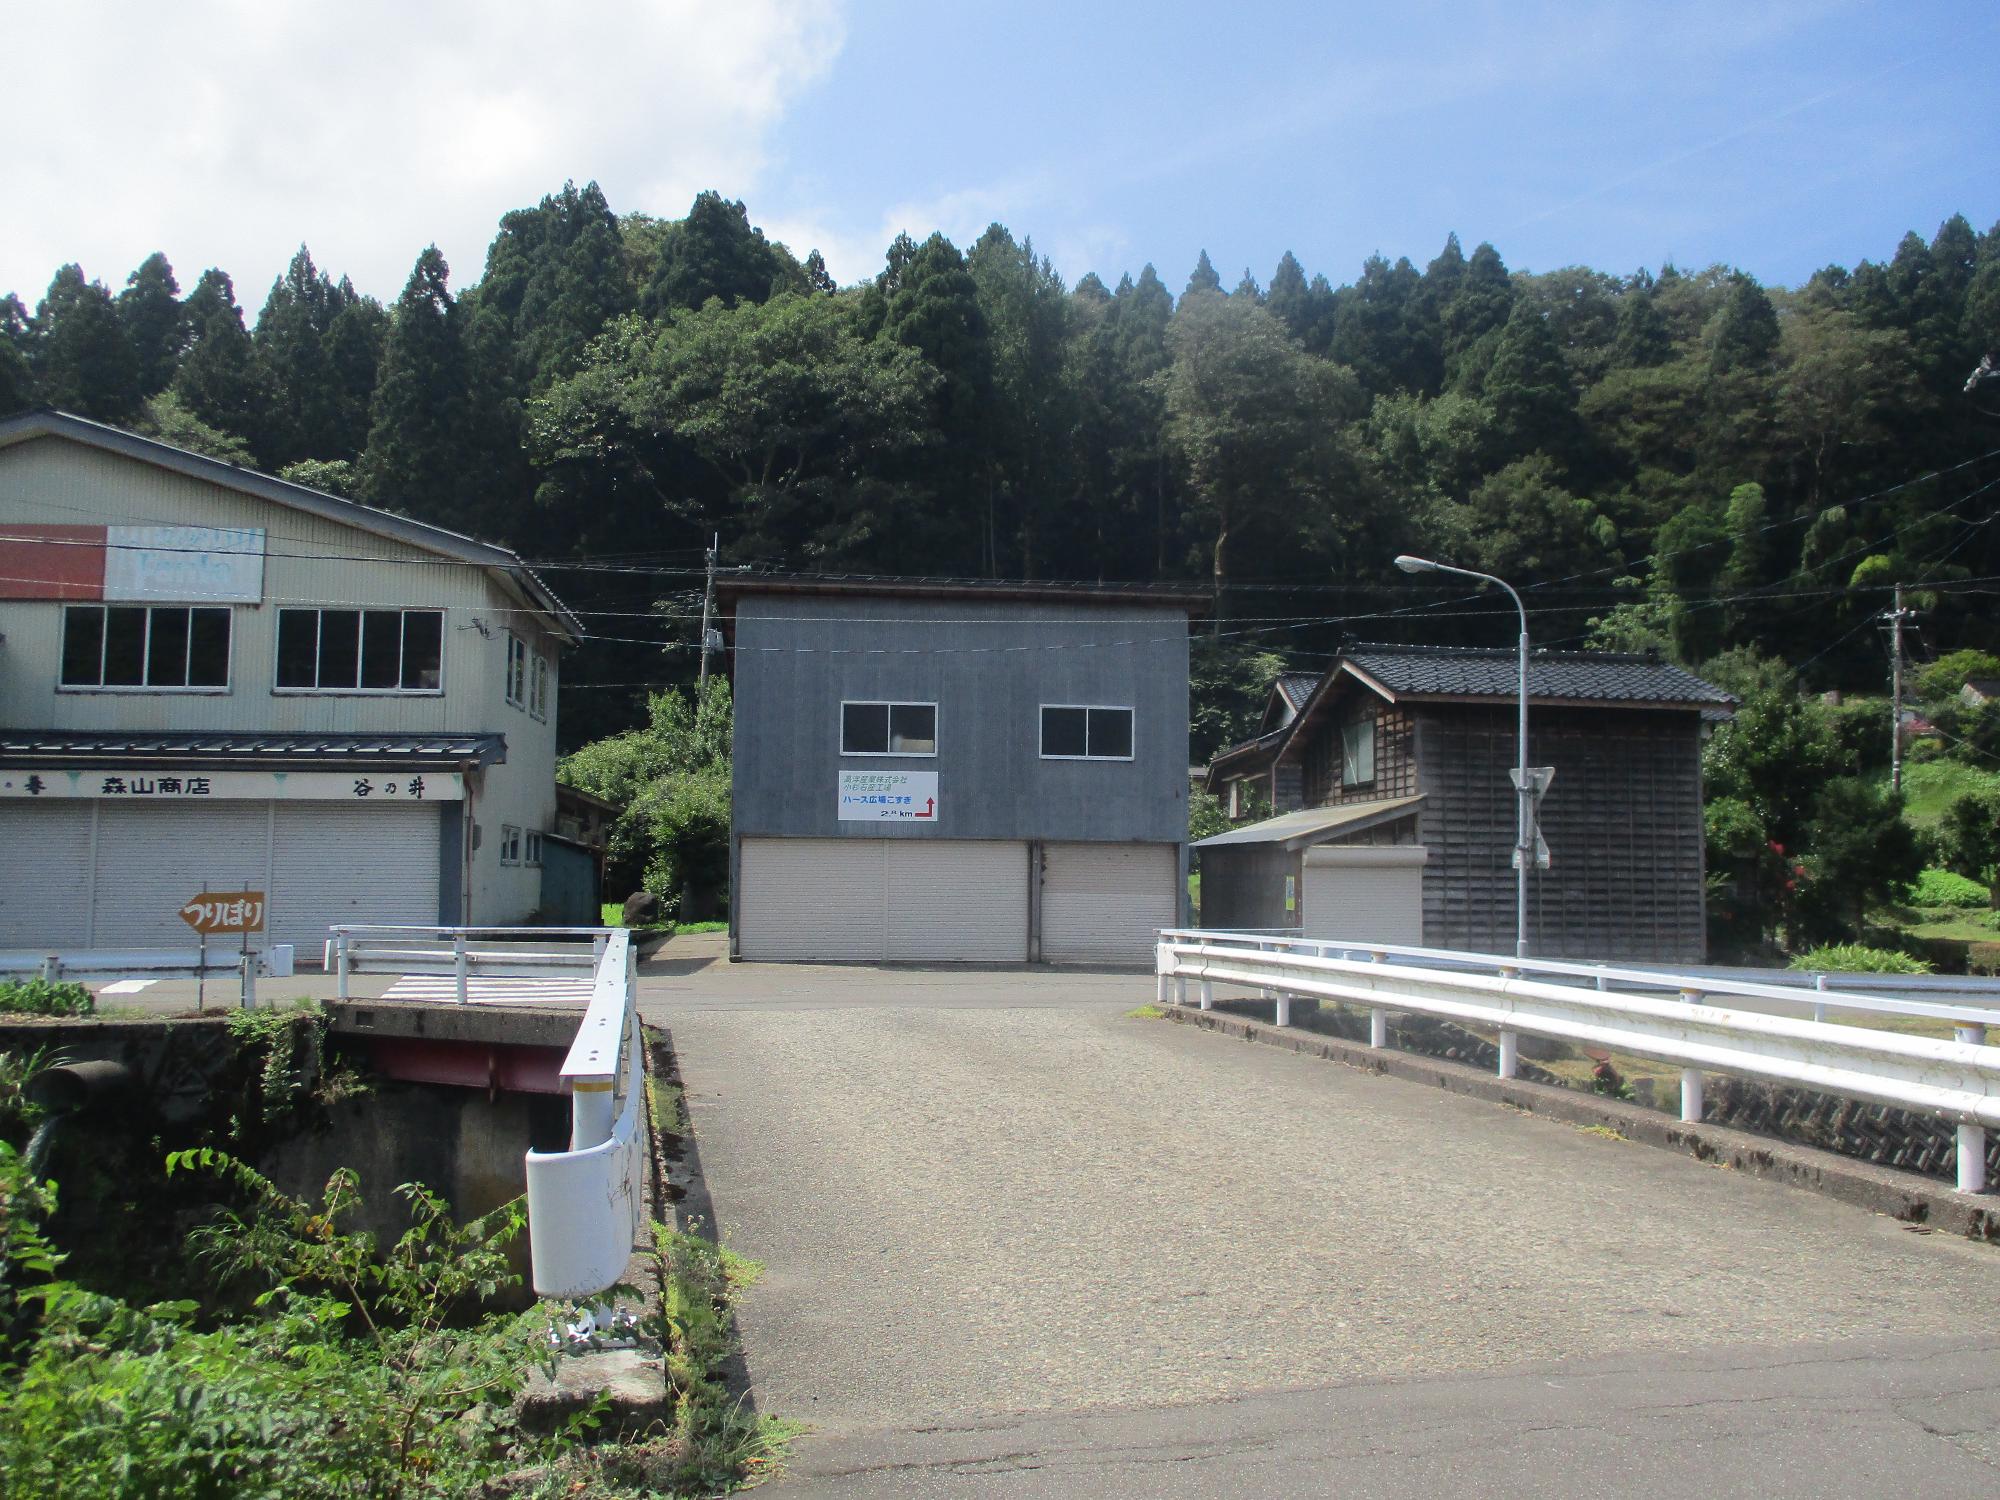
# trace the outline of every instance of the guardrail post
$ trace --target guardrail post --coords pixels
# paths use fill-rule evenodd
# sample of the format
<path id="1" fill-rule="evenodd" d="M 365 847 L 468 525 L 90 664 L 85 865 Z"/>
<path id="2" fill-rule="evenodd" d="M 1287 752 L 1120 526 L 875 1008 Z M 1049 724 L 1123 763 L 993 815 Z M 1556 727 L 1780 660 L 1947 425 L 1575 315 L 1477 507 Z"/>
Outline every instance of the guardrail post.
<path id="1" fill-rule="evenodd" d="M 1370 1009 L 1369 1022 L 1369 1047 L 1378 1049 L 1386 1047 L 1388 1039 L 1387 1022 L 1387 1012 L 1378 1007 Z"/>
<path id="2" fill-rule="evenodd" d="M 248 1010 L 256 1008 L 256 956 L 247 952 L 241 957 L 241 1008 Z"/>
<path id="3" fill-rule="evenodd" d="M 601 1144 L 610 1138 L 615 1116 L 615 1092 L 613 1078 L 578 1078 L 572 1079 L 572 1125 L 571 1150 L 584 1150 Z"/>
<path id="4" fill-rule="evenodd" d="M 1824 1022 L 1826 1018 L 1826 1009 L 1823 1002 L 1815 1002 L 1813 1009 L 1813 1019 L 1817 1022 Z M 1827 988 L 1827 976 L 1823 973 L 1815 975 L 1814 987 L 1817 992 L 1824 993 Z"/>
<path id="5" fill-rule="evenodd" d="M 1956 1170 L 1958 1191 L 1966 1193 L 1984 1193 L 1987 1184 L 1986 1159 L 1986 1129 L 1979 1124 L 1959 1123 L 1956 1129 Z M 1972 1045 L 1984 1045 L 1987 1029 L 1980 1024 L 1955 1025 L 1954 1032 L 1957 1041 Z"/>
<path id="6" fill-rule="evenodd" d="M 1274 1024 L 1279 1027 L 1288 1027 L 1291 1023 L 1291 997 L 1287 992 L 1277 991 L 1275 997 L 1275 1009 Z"/>
<path id="7" fill-rule="evenodd" d="M 602 961 L 609 935 L 601 932 L 593 935 L 593 945 L 592 966 L 594 971 Z"/>
<path id="8" fill-rule="evenodd" d="M 1504 1028 L 1499 1031 L 1498 1064 L 1497 1076 L 1503 1079 L 1514 1079 L 1518 1074 L 1518 1033 Z"/>
<path id="9" fill-rule="evenodd" d="M 1703 1074 L 1699 1068 L 1682 1068 L 1681 1073 L 1681 1120 L 1685 1123 L 1698 1123 L 1702 1121 L 1705 1107 Z M 1703 992 L 1697 989 L 1683 988 L 1680 996 L 1687 1004 L 1700 1006 L 1704 1003 Z"/>
<path id="10" fill-rule="evenodd" d="M 52 953 L 44 956 L 40 968 L 40 978 L 45 982 L 52 984 L 58 982 L 61 969 L 60 955 Z"/>
<path id="11" fill-rule="evenodd" d="M 338 995 L 343 1002 L 349 998 L 350 959 L 347 933 L 341 931 L 335 933 L 335 954 L 338 982 Z"/>
<path id="12" fill-rule="evenodd" d="M 1199 981 L 1199 1009 L 1207 1011 L 1212 1009 L 1214 1001 L 1213 984 L 1209 979 L 1204 978 Z"/>
<path id="13" fill-rule="evenodd" d="M 454 933 L 453 944 L 456 1002 L 461 1005 L 468 1003 L 468 960 L 465 935 L 462 930 Z"/>

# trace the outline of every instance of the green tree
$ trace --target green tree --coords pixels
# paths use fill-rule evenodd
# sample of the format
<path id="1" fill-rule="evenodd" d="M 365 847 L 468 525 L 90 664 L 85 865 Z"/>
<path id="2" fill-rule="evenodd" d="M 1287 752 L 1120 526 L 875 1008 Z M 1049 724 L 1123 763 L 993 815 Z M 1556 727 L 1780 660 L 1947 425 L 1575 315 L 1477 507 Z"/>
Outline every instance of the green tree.
<path id="1" fill-rule="evenodd" d="M 1576 418 L 1577 398 L 1570 372 L 1540 308 L 1529 298 L 1517 300 L 1495 344 L 1492 362 L 1484 381 L 1484 394 L 1493 411 L 1496 437 L 1501 453 L 1515 459 L 1539 451 L 1559 457 L 1574 455 L 1581 437 Z"/>
<path id="2" fill-rule="evenodd" d="M 1769 297 L 1753 278 L 1738 272 L 1731 278 L 1728 294 L 1710 329 L 1708 358 L 1711 374 L 1722 374 L 1737 370 L 1760 370 L 1768 367 L 1777 353 L 1781 335 L 1776 313 Z"/>
<path id="3" fill-rule="evenodd" d="M 1914 835 L 1902 816 L 1902 799 L 1875 780 L 1841 776 L 1826 783 L 1815 800 L 1812 818 L 1806 829 L 1807 877 L 1794 894 L 1792 945 L 1795 949 L 1859 938 L 1869 910 L 1890 902 L 1920 873 L 1922 862 Z"/>
<path id="4" fill-rule="evenodd" d="M 173 379 L 172 391 L 186 411 L 213 428 L 247 440 L 261 425 L 262 387 L 255 372 L 252 346 L 228 274 L 216 269 L 205 270 L 184 304 L 188 329 L 188 345 Z"/>
<path id="5" fill-rule="evenodd" d="M 1611 366 L 1617 368 L 1652 368 L 1666 363 L 1674 354 L 1672 339 L 1665 319 L 1661 313 L 1649 284 L 1629 290 L 1619 299 L 1617 321 L 1612 344 Z"/>
<path id="6" fill-rule="evenodd" d="M 485 531 L 479 495 L 466 493 L 465 477 L 471 466 L 468 440 L 473 428 L 467 389 L 467 367 L 462 332 L 448 284 L 449 268 L 441 253 L 431 245 L 420 256 L 395 307 L 373 403 L 370 436 L 360 469 L 364 492 L 371 503 L 467 531 Z"/>
<path id="7" fill-rule="evenodd" d="M 642 295 L 641 310 L 656 317 L 677 309 L 698 309 L 713 297 L 728 307 L 767 300 L 781 271 L 780 263 L 761 231 L 751 226 L 744 203 L 727 200 L 712 190 L 697 195 L 686 218 L 668 227 L 660 243 L 657 266 Z"/>
<path id="8" fill-rule="evenodd" d="M 580 365 L 588 345 L 612 319 L 632 309 L 636 301 L 617 221 L 597 183 L 565 183 L 560 193 L 545 196 L 536 207 L 512 211 L 502 217 L 499 230 L 488 251 L 485 272 L 476 290 L 468 295 L 476 316 L 498 318 L 511 348 L 513 390 L 520 396 L 539 392 Z M 678 235 L 674 277 L 693 274 L 685 253 L 691 247 Z"/>
<path id="9" fill-rule="evenodd" d="M 165 391 L 147 400 L 134 426 L 135 431 L 178 448 L 241 466 L 250 466 L 254 461 L 249 446 L 242 438 L 215 428 L 192 413 L 172 391 Z"/>
<path id="10" fill-rule="evenodd" d="M 10 293 L 0 298 L 0 416 L 34 405 L 34 382 L 30 363 L 31 327 L 27 311 L 16 296 Z"/>
<path id="11" fill-rule="evenodd" d="M 166 256 L 155 251 L 131 274 L 123 291 L 119 293 L 115 303 L 137 361 L 139 392 L 147 398 L 156 395 L 168 387 L 186 343 L 186 316 L 179 300 L 180 289 Z"/>
<path id="12" fill-rule="evenodd" d="M 1220 293 L 1222 289 L 1221 279 L 1212 264 L 1204 248 L 1199 254 L 1198 261 L 1184 290 L 1183 296 L 1204 292 Z"/>
<path id="13" fill-rule="evenodd" d="M 1456 278 L 1445 272 L 1446 279 L 1456 279 L 1449 298 L 1440 311 L 1446 381 L 1453 388 L 1479 393 L 1501 329 L 1506 325 L 1513 309 L 1514 291 L 1505 263 L 1491 243 L 1481 242 Z M 1446 251 L 1457 248 L 1454 236 Z"/>
<path id="14" fill-rule="evenodd" d="M 138 360 L 127 331 L 105 286 L 86 279 L 80 266 L 73 263 L 60 268 L 35 313 L 32 325 L 31 368 L 39 399 L 51 406 L 114 424 L 127 424 L 137 416 L 141 400 Z"/>

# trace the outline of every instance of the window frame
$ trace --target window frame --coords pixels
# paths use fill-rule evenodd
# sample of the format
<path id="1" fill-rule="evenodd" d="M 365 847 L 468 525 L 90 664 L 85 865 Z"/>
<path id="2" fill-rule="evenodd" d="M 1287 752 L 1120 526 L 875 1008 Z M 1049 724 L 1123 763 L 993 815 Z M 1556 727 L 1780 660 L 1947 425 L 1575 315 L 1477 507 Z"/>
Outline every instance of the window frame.
<path id="1" fill-rule="evenodd" d="M 360 676 L 365 650 L 367 614 L 397 614 L 398 618 L 398 685 L 391 687 L 286 685 L 277 681 L 282 667 L 281 642 L 285 615 L 313 614 L 314 618 L 313 666 L 315 678 L 319 677 L 324 645 L 323 616 L 329 609 L 319 605 L 279 606 L 273 631 L 272 694 L 290 696 L 407 697 L 442 696 L 445 690 L 445 628 L 447 611 L 439 608 L 358 605 L 332 611 L 336 613 L 354 613 L 363 617 L 358 624 L 356 647 L 356 677 Z M 438 621 L 438 684 L 434 687 L 402 687 L 400 683 L 405 662 L 409 616 L 435 616 Z"/>
<path id="2" fill-rule="evenodd" d="M 528 710 L 532 718 L 545 722 L 549 718 L 550 686 L 552 670 L 548 653 L 538 651 L 531 654 L 529 677 Z"/>
<path id="3" fill-rule="evenodd" d="M 235 609 L 229 605 L 185 605 L 130 602 L 65 600 L 57 648 L 56 690 L 62 693 L 164 694 L 224 696 L 233 693 L 235 629 Z M 195 612 L 203 610 L 223 615 L 228 625 L 224 652 L 224 681 L 220 684 L 104 683 L 110 639 L 109 613 L 116 608 L 143 612 L 144 624 L 141 647 L 141 676 L 151 675 L 154 614 L 173 610 L 187 615 L 186 642 L 183 648 L 183 674 L 192 666 Z M 70 623 L 76 611 L 95 610 L 100 620 L 97 665 L 97 683 L 68 683 L 63 680 L 67 661 Z"/>
<path id="4" fill-rule="evenodd" d="M 1376 717 L 1373 713 L 1343 721 L 1340 725 L 1340 785 L 1342 789 L 1372 785 L 1376 779 Z M 1355 773 L 1349 776 L 1350 761 Z"/>
<path id="5" fill-rule="evenodd" d="M 525 866 L 537 868 L 542 867 L 543 859 L 544 835 L 540 830 L 528 829 L 523 832 L 522 862 Z"/>
<path id="6" fill-rule="evenodd" d="M 844 757 L 936 759 L 938 755 L 938 746 L 941 736 L 941 714 L 937 701 L 913 700 L 841 699 L 836 724 L 836 737 L 839 754 Z M 882 707 L 885 711 L 885 745 L 890 747 L 880 751 L 847 749 L 845 734 L 847 711 L 851 707 Z M 928 708 L 932 716 L 932 747 L 929 751 L 913 750 L 894 749 L 894 711 L 898 708 Z"/>
<path id="7" fill-rule="evenodd" d="M 503 632 L 505 640 L 503 675 L 503 696 L 508 705 L 525 710 L 527 706 L 527 672 L 526 661 L 529 653 L 526 641 L 510 628 Z"/>
<path id="8" fill-rule="evenodd" d="M 520 866 L 522 862 L 522 830 L 519 826 L 502 823 L 501 828 L 498 863 L 504 867 Z"/>
<path id="9" fill-rule="evenodd" d="M 1061 761 L 1127 763 L 1136 761 L 1136 710 L 1134 705 L 1047 702 L 1039 705 L 1038 720 L 1038 750 L 1041 759 Z M 1052 753 L 1046 749 L 1046 714 L 1050 709 L 1082 711 L 1085 715 L 1084 753 L 1079 755 Z M 1094 713 L 1115 713 L 1126 714 L 1128 751 L 1122 755 L 1091 754 L 1090 716 Z"/>

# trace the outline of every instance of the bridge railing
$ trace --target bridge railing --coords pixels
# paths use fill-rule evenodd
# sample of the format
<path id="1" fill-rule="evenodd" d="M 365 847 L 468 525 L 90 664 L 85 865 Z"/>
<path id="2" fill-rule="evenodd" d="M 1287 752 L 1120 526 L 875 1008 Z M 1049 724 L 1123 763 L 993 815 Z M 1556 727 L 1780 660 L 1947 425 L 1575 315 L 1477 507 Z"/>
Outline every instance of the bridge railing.
<path id="1" fill-rule="evenodd" d="M 592 996 L 560 1071 L 571 1097 L 571 1139 L 568 1151 L 526 1154 L 529 1235 L 534 1289 L 541 1296 L 588 1299 L 598 1296 L 622 1279 L 641 1229 L 645 1091 L 641 1028 L 636 1007 L 636 959 L 628 931 L 608 931 L 594 967 Z"/>
<path id="2" fill-rule="evenodd" d="M 1188 1004 L 1191 982 L 1201 1009 L 1213 1007 L 1215 984 L 1248 986 L 1274 998 L 1277 1024 L 1287 1026 L 1292 996 L 1327 999 L 1368 1009 L 1371 1047 L 1386 1047 L 1389 1012 L 1412 1012 L 1498 1033 L 1498 1075 L 1516 1076 L 1519 1035 L 1526 1034 L 1647 1058 L 1681 1068 L 1681 1118 L 1692 1123 L 1703 1118 L 1703 1073 L 1716 1072 L 1799 1086 L 1930 1114 L 1956 1123 L 1958 1188 L 1973 1193 L 1985 1188 L 1985 1130 L 2000 1123 L 2000 1047 L 1986 1045 L 1987 1025 L 2000 1022 L 1992 1011 L 1690 976 L 1441 950 L 1305 939 L 1270 933 L 1163 930 L 1158 938 L 1157 967 L 1160 1003 Z M 1727 1006 L 1729 1000 L 1930 1016 L 1954 1023 L 1955 1040 L 1922 1037 Z"/>
<path id="3" fill-rule="evenodd" d="M 596 973 L 602 963 L 612 936 L 623 930 L 598 927 L 457 927 L 409 925 L 342 925 L 330 927 L 324 955 L 325 967 L 336 974 L 340 999 L 349 999 L 349 981 L 355 974 L 448 975 L 455 979 L 455 1000 L 468 1003 L 469 982 L 473 977 L 538 978 Z"/>
<path id="4" fill-rule="evenodd" d="M 0 980 L 20 977 L 95 983 L 131 980 L 202 979 L 235 975 L 241 983 L 241 1002 L 244 1008 L 256 1007 L 256 982 L 259 977 L 290 978 L 294 973 L 294 946 L 286 943 L 248 951 L 231 951 L 220 942 L 214 948 L 39 951 L 29 950 L 0 950 Z"/>

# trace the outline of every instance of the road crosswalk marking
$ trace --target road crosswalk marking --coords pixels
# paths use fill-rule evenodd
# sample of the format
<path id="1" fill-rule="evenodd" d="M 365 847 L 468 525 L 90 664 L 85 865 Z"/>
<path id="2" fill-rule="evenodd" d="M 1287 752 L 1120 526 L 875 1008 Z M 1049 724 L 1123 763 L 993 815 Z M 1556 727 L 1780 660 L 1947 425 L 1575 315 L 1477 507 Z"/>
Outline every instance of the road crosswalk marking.
<path id="1" fill-rule="evenodd" d="M 467 979 L 466 994 L 467 1002 L 487 1004 L 587 1004 L 592 991 L 592 980 L 587 977 L 537 978 L 497 978 L 472 976 Z M 382 999 L 454 1004 L 458 998 L 456 980 L 450 976 L 428 976 L 408 975 L 400 978 L 383 993 Z"/>

